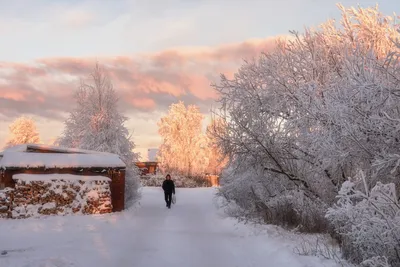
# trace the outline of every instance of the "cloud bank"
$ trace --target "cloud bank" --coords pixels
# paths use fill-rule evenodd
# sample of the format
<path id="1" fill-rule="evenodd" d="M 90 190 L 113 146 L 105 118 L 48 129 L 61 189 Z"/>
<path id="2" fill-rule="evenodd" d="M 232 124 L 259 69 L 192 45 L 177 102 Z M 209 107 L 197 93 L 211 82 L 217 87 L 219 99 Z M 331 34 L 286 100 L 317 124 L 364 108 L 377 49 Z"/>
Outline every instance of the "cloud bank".
<path id="1" fill-rule="evenodd" d="M 181 100 L 193 104 L 197 104 L 203 107 L 210 106 L 217 97 L 216 93 L 210 86 L 211 82 L 216 82 L 221 73 L 230 74 L 236 71 L 244 59 L 250 59 L 256 56 L 262 51 L 269 51 L 274 48 L 276 39 L 271 37 L 263 40 L 251 40 L 241 43 L 224 45 L 212 48 L 189 48 L 173 49 L 150 54 L 141 54 L 130 56 L 123 56 L 92 58 L 74 58 L 70 57 L 38 59 L 29 63 L 0 62 L 0 114 L 5 117 L 14 118 L 22 114 L 29 114 L 51 119 L 62 119 L 65 115 L 74 105 L 73 94 L 79 84 L 80 78 L 86 78 L 93 68 L 96 61 L 106 68 L 117 91 L 120 96 L 121 106 L 125 112 L 131 113 L 136 111 L 149 112 L 156 110 L 165 110 L 171 103 Z"/>

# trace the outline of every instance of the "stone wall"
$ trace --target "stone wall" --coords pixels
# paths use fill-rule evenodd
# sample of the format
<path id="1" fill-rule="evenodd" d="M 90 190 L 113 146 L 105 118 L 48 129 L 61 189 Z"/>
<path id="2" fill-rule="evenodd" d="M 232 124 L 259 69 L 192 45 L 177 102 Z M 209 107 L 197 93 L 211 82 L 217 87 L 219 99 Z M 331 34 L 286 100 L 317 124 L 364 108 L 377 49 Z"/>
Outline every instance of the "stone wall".
<path id="1" fill-rule="evenodd" d="M 7 192 L 2 199 L 0 193 L 0 207 L 3 199 L 6 204 L 8 198 L 8 210 L 5 212 L 9 215 L 4 217 L 19 218 L 36 217 L 43 215 L 89 214 L 99 214 L 112 212 L 110 184 L 110 179 L 105 177 L 100 179 L 93 178 L 88 180 L 80 180 L 74 177 L 76 179 L 67 179 L 35 180 L 13 178 L 16 182 L 15 187 Z"/>

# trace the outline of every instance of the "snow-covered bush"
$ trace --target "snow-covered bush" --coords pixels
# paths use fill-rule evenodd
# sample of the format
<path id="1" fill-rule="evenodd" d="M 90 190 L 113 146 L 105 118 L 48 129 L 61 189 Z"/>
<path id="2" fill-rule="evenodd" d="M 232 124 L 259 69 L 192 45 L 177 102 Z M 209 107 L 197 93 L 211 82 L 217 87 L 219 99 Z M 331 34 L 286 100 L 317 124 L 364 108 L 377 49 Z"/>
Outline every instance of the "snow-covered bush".
<path id="1" fill-rule="evenodd" d="M 324 218 L 326 206 L 323 202 L 316 200 L 312 201 L 304 195 L 304 191 L 286 189 L 284 185 L 280 188 L 273 188 L 274 183 L 268 184 L 268 179 L 264 179 L 263 170 L 256 171 L 250 168 L 246 168 L 241 171 L 228 169 L 223 172 L 222 177 L 223 182 L 217 194 L 226 199 L 225 207 L 227 207 L 227 212 L 232 216 L 245 221 L 254 221 L 264 223 L 277 224 L 282 225 L 288 228 L 296 228 L 300 231 L 313 232 L 320 232 L 327 229 L 327 220 Z M 280 193 L 276 194 L 277 190 Z"/>
<path id="2" fill-rule="evenodd" d="M 212 183 L 208 180 L 202 177 L 190 177 L 190 178 L 180 175 L 175 175 L 171 174 L 171 177 L 174 182 L 176 187 L 188 188 L 203 187 L 210 187 Z M 161 174 L 157 174 L 155 175 L 148 175 L 142 176 L 141 181 L 143 186 L 154 187 L 161 187 L 163 182 L 165 179 L 165 175 Z"/>
<path id="3" fill-rule="evenodd" d="M 400 204 L 397 197 L 394 183 L 384 184 L 379 182 L 370 190 L 364 174 L 361 170 L 354 181 L 346 181 L 339 192 L 337 204 L 328 210 L 326 216 L 332 224 L 337 234 L 339 233 L 344 256 L 353 262 L 357 263 L 361 263 L 365 266 L 400 266 Z"/>
<path id="4" fill-rule="evenodd" d="M 125 176 L 125 205 L 126 207 L 130 207 L 134 205 L 140 198 L 141 197 L 140 192 L 139 190 L 141 186 L 141 182 L 139 178 L 137 177 L 140 177 L 140 170 L 135 166 L 127 166 Z"/>
<path id="5" fill-rule="evenodd" d="M 362 262 L 361 266 L 364 267 L 391 267 L 394 265 L 390 265 L 387 258 L 386 257 L 376 256 L 378 257 L 373 257 L 369 259 Z"/>
<path id="6" fill-rule="evenodd" d="M 149 187 L 160 187 L 165 179 L 165 176 L 163 175 L 158 174 L 154 175 L 147 175 L 141 176 L 141 182 L 142 186 Z M 175 177 L 173 180 L 175 181 Z"/>

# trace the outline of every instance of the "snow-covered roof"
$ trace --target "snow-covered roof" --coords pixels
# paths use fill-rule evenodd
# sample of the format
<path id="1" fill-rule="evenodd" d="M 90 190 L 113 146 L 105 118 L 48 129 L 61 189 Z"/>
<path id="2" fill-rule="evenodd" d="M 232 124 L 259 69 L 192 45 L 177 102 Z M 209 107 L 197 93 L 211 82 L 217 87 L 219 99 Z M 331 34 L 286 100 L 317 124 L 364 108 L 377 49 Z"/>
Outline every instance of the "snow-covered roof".
<path id="1" fill-rule="evenodd" d="M 87 150 L 72 148 L 68 148 L 59 146 L 55 146 L 40 144 L 21 144 L 19 145 L 15 145 L 6 149 L 2 152 L 0 152 L 0 155 L 6 152 L 27 152 L 31 150 L 37 150 L 50 151 L 56 153 L 73 153 L 92 154 L 96 154 L 113 155 L 113 154 L 105 152 L 101 152 L 97 151 Z"/>
<path id="2" fill-rule="evenodd" d="M 30 181 L 42 181 L 55 180 L 76 181 L 111 181 L 111 179 L 105 176 L 85 176 L 81 175 L 65 174 L 15 174 L 14 176 L 13 174 L 13 179 L 27 182 Z"/>
<path id="3" fill-rule="evenodd" d="M 0 168 L 20 167 L 23 168 L 71 168 L 75 167 L 80 168 L 103 167 L 125 167 L 125 165 L 120 158 L 116 155 L 87 154 L 76 154 L 70 153 L 66 154 L 58 153 L 37 153 L 15 152 L 5 152 L 0 162 Z"/>
<path id="4" fill-rule="evenodd" d="M 88 168 L 100 168 L 104 167 L 117 168 L 124 168 L 125 164 L 121 160 L 118 155 L 109 153 L 76 149 L 72 149 L 59 147 L 40 145 L 30 145 L 18 145 L 7 149 L 2 152 L 3 156 L 0 159 L 0 168 L 6 169 L 7 168 Z M 55 153 L 37 153 L 41 150 Z M 29 151 L 34 150 L 34 153 Z"/>

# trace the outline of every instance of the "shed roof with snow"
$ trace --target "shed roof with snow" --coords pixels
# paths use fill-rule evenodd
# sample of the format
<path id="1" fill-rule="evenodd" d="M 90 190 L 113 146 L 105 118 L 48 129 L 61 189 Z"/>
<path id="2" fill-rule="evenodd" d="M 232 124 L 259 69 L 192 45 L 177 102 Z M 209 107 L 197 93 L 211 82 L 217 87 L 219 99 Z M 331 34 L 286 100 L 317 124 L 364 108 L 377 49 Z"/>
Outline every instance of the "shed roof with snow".
<path id="1" fill-rule="evenodd" d="M 11 147 L 0 153 L 0 169 L 15 168 L 44 168 L 48 169 L 53 168 L 105 168 L 103 167 L 112 168 L 125 168 L 125 165 L 118 155 L 110 153 L 85 150 L 60 147 L 35 144 L 25 144 Z"/>

